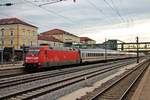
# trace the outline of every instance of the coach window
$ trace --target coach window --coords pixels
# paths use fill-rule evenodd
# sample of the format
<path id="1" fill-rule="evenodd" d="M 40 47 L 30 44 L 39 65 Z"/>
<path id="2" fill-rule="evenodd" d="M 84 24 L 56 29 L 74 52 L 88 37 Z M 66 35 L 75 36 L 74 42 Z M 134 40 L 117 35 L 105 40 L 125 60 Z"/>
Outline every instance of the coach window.
<path id="1" fill-rule="evenodd" d="M 84 57 L 84 53 L 82 53 L 82 57 Z"/>
<path id="2" fill-rule="evenodd" d="M 100 52 L 99 56 L 103 56 L 102 52 L 101 54 Z"/>

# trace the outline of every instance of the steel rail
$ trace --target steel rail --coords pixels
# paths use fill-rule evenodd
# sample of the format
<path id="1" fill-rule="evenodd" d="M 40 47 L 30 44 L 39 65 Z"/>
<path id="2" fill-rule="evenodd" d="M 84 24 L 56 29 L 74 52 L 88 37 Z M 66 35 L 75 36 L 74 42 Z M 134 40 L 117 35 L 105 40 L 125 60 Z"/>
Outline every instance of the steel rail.
<path id="1" fill-rule="evenodd" d="M 94 65 L 88 67 L 84 67 L 80 69 L 74 69 L 67 71 L 60 71 L 55 73 L 51 73 L 45 74 L 40 76 L 40 75 L 33 77 L 35 76 L 27 77 L 29 78 L 22 77 L 24 78 L 14 80 L 10 80 L 10 78 L 8 78 L 8 81 L 1 81 L 0 84 L 0 88 L 4 88 L 10 86 L 21 84 L 28 82 L 29 82 L 42 79 L 47 78 L 54 77 L 62 75 L 76 72 L 84 70 L 88 69 L 86 68 L 90 69 L 99 68 L 97 67 L 108 65 L 113 63 L 112 61 L 111 63 L 101 64 L 96 64 L 96 66 Z M 128 64 L 132 63 L 132 61 L 128 61 L 131 62 Z"/>
<path id="2" fill-rule="evenodd" d="M 15 76 L 19 75 L 23 75 L 28 73 L 24 71 L 23 68 L 16 68 L 14 69 L 9 69 L 5 70 L 7 69 L 1 70 L 0 71 L 0 80 L 2 78 Z"/>
<path id="3" fill-rule="evenodd" d="M 141 72 L 132 83 L 124 93 L 120 98 L 119 100 L 123 100 L 125 98 L 132 88 L 136 83 L 138 80 L 139 78 L 140 80 L 140 78 L 144 73 L 148 67 L 149 65 L 148 63 L 148 66 L 144 68 Z"/>
<path id="4" fill-rule="evenodd" d="M 130 74 L 137 70 L 138 68 L 140 68 L 141 66 L 146 66 L 146 68 L 144 68 L 144 70 L 148 67 L 149 64 L 148 60 L 149 61 L 149 59 L 141 63 L 136 68 L 126 73 L 125 75 L 124 75 L 123 76 L 111 84 L 109 85 L 105 88 L 101 92 L 97 93 L 88 100 L 98 100 L 96 98 L 98 97 L 101 95 L 105 92 L 114 86 L 117 85 L 117 83 L 118 83 L 123 80 L 124 78 L 128 77 Z M 126 95 L 126 93 L 123 94 L 122 96 L 120 97 L 120 100 L 123 100 L 121 98 L 123 98 Z M 147 65 L 147 66 L 146 65 Z M 143 71 L 142 71 L 143 72 Z M 127 92 L 127 91 L 126 91 Z"/>
<path id="5" fill-rule="evenodd" d="M 12 97 L 19 96 L 17 95 L 22 95 L 27 93 L 30 94 L 27 92 L 31 92 L 36 91 L 40 89 L 44 89 L 42 88 L 47 89 L 43 92 L 42 90 L 42 92 L 37 94 L 33 94 L 33 95 L 23 99 L 27 99 L 25 100 L 30 99 L 37 96 L 38 94 L 38 96 L 44 93 L 47 93 L 54 90 L 57 90 L 64 87 L 78 82 L 81 81 L 85 80 L 84 76 L 87 76 L 87 79 L 91 77 L 97 76 L 97 75 L 105 73 L 121 67 L 124 65 L 127 65 L 127 63 L 122 63 L 124 64 L 121 64 L 116 67 L 115 66 L 117 65 L 110 67 L 112 68 L 104 68 L 103 70 L 101 69 L 102 70 L 97 70 L 92 72 L 84 73 L 80 75 L 72 76 L 68 78 L 68 77 L 64 79 L 60 80 L 58 80 L 55 82 L 49 83 L 45 85 L 39 86 L 29 89 L 22 91 L 18 91 L 15 93 L 3 96 L 0 97 L 0 99 L 6 99 Z M 46 87 L 50 87 L 51 88 L 50 90 Z M 51 86 L 54 85 L 54 86 L 52 89 Z M 66 82 L 66 84 L 63 83 Z M 59 86 L 56 85 L 60 84 L 59 85 Z M 116 68 L 113 68 L 114 67 Z"/>

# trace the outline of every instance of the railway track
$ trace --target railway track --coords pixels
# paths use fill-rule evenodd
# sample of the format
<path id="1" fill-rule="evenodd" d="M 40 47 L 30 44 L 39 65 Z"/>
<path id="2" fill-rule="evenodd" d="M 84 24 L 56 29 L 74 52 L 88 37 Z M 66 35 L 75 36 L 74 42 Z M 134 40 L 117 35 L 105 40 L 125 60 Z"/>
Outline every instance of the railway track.
<path id="1" fill-rule="evenodd" d="M 2 87 L 1 85 L 0 92 L 0 99 L 14 99 L 16 100 L 21 99 L 26 100 L 35 98 L 42 95 L 65 87 L 71 85 L 85 80 L 85 78 L 88 79 L 105 73 L 109 73 L 109 71 L 115 70 L 126 65 L 133 63 L 133 61 L 130 61 L 126 62 L 120 63 L 109 65 L 108 66 L 101 68 L 103 67 L 98 67 L 98 64 L 97 67 L 91 69 L 87 68 L 85 69 L 89 71 L 81 70 L 81 69 L 77 71 L 75 70 L 68 73 L 64 75 L 57 75 L 50 78 L 50 76 L 40 80 L 34 79 L 36 80 L 30 80 L 30 82 L 20 83 L 16 85 L 7 87 Z"/>
<path id="2" fill-rule="evenodd" d="M 13 68 L 15 69 L 10 69 L 0 70 L 0 79 L 3 78 L 15 76 L 26 74 L 28 73 L 24 71 L 23 68 Z"/>
<path id="3" fill-rule="evenodd" d="M 127 97 L 128 94 L 134 85 L 138 80 L 144 73 L 145 71 L 148 67 L 150 63 L 148 59 L 147 61 L 144 62 L 139 65 L 133 70 L 132 70 L 125 74 L 115 81 L 110 84 L 102 90 L 89 97 L 86 98 L 86 97 L 83 99 L 82 97 L 82 100 L 123 100 L 128 100 Z"/>
<path id="4" fill-rule="evenodd" d="M 33 81 L 42 79 L 46 78 L 55 77 L 61 75 L 67 74 L 80 71 L 83 70 L 85 70 L 89 68 L 90 69 L 97 68 L 101 66 L 105 66 L 111 64 L 119 62 L 117 61 L 113 62 L 112 62 L 101 64 L 97 64 L 85 66 L 83 66 L 79 68 L 71 68 L 64 70 L 46 71 L 48 72 L 46 72 L 34 73 L 21 76 L 19 76 L 8 78 L 0 79 L 0 88 L 2 88 L 15 85 L 22 84 L 24 83 Z M 133 59 L 132 61 L 134 61 Z M 131 61 L 130 63 L 132 63 Z"/>

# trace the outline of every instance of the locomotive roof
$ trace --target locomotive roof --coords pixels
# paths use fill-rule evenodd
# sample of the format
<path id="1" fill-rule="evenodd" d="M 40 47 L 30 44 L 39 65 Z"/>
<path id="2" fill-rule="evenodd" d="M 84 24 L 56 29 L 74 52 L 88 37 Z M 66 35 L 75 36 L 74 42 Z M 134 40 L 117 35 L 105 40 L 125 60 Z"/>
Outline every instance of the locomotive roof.
<path id="1" fill-rule="evenodd" d="M 68 51 L 78 51 L 78 49 L 66 47 L 54 47 L 44 46 L 40 46 L 38 47 L 32 47 L 29 49 L 36 49 L 45 48 L 53 50 L 57 50 Z"/>

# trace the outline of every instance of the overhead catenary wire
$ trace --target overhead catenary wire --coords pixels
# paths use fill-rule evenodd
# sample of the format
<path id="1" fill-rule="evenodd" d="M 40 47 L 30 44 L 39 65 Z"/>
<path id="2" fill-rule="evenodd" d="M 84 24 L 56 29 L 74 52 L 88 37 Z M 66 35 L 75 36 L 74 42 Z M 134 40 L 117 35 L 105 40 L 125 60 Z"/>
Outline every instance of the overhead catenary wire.
<path id="1" fill-rule="evenodd" d="M 75 24 L 75 22 L 71 20 L 71 19 L 67 17 L 57 13 L 53 11 L 40 6 L 30 1 L 26 0 L 23 0 L 26 2 L 40 8 L 52 14 L 54 14 L 65 19 L 66 20 L 74 24 Z"/>
<path id="2" fill-rule="evenodd" d="M 125 22 L 125 18 L 122 16 L 121 16 L 120 12 L 117 7 L 114 3 L 114 2 L 115 1 L 111 0 L 113 6 L 116 11 L 117 13 L 118 11 L 118 13 Z"/>
<path id="3" fill-rule="evenodd" d="M 64 1 L 68 1 L 66 0 L 56 0 L 54 1 L 45 3 L 38 5 L 40 6 L 49 5 L 47 4 L 52 4 Z"/>
<path id="4" fill-rule="evenodd" d="M 52 4 L 64 1 L 68 1 L 66 0 L 51 0 L 51 2 L 44 3 L 39 5 L 40 6 L 42 6 Z M 76 2 L 76 0 L 73 0 L 73 2 Z M 36 1 L 33 2 L 40 2 L 38 1 L 34 0 Z"/>
<path id="5" fill-rule="evenodd" d="M 126 20 L 127 20 L 128 25 L 132 25 L 134 20 L 133 17 L 135 16 L 131 15 L 133 16 L 127 16 Z M 112 3 L 115 3 L 113 2 L 115 1 L 111 0 Z M 120 6 L 122 3 L 124 2 L 120 2 Z M 127 7 L 126 10 L 127 11 L 128 11 Z M 116 6 L 116 8 L 117 8 L 117 7 Z"/>
<path id="6" fill-rule="evenodd" d="M 30 19 L 22 18 L 18 18 L 21 19 L 30 23 L 34 25 L 34 24 L 41 25 L 41 26 L 49 28 L 50 27 L 44 24 L 42 24 L 35 22 L 28 20 Z M 2 16 L 7 17 L 15 17 L 13 16 L 7 15 L 5 14 L 1 14 Z"/>
<path id="7" fill-rule="evenodd" d="M 108 23 L 109 21 L 110 20 L 111 21 L 112 21 L 109 17 L 109 19 L 108 21 L 108 18 L 103 11 L 102 9 L 98 8 L 95 4 L 88 0 L 86 1 L 98 11 L 105 17 L 104 19 L 106 19 L 107 18 Z"/>
<path id="8" fill-rule="evenodd" d="M 37 24 L 35 25 L 40 25 L 44 27 L 51 28 L 49 26 L 44 24 L 38 23 L 32 20 L 31 22 L 29 19 L 25 18 L 18 18 L 21 19 L 30 23 L 34 25 Z M 12 16 L 5 13 L 6 14 L 2 13 L 1 12 L 0 16 L 9 17 L 14 17 L 16 16 Z M 15 3 L 11 3 L 15 5 L 16 4 L 22 4 L 24 2 L 19 2 Z"/>
<path id="9" fill-rule="evenodd" d="M 123 23 L 126 22 L 119 12 L 117 11 L 119 10 L 117 10 L 112 6 L 110 4 L 107 0 L 103 0 L 114 12 L 118 15 Z"/>
<path id="10" fill-rule="evenodd" d="M 126 18 L 122 16 L 122 18 L 128 23 L 126 24 L 130 24 L 131 21 L 132 23 L 132 18 L 128 16 L 128 18 Z M 119 10 L 115 4 L 113 0 L 111 0 L 112 4 L 118 13 L 121 13 L 119 11 Z M 120 15 L 121 15 L 122 14 L 120 14 Z"/>

